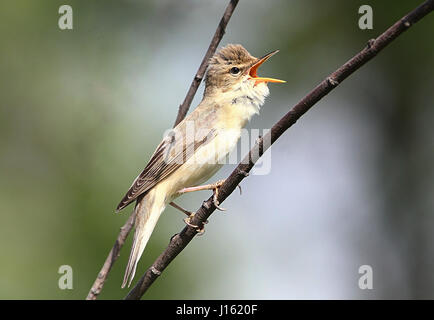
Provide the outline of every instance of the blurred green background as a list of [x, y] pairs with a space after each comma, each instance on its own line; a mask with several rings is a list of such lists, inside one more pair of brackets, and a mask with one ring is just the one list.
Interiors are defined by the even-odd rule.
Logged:
[[[170, 127], [227, 3], [215, 0], [41, 1], [6, 0], [0, 3], [0, 201], [1, 207], [0, 240], [2, 247], [0, 270], [0, 299], [84, 299], [131, 208], [118, 215], [113, 210], [161, 139], [164, 131]], [[248, 177], [243, 183], [243, 196], [235, 193], [223, 204], [229, 212], [213, 214], [204, 237], [195, 239], [169, 267], [145, 295], [146, 299], [253, 299], [434, 298], [434, 147], [433, 143], [434, 95], [434, 17], [433, 13], [409, 30], [312, 109], [272, 147], [272, 170], [269, 175]], [[285, 85], [270, 85], [271, 94], [261, 112], [250, 124], [250, 128], [269, 128], [317, 83], [364, 47], [369, 39], [376, 36], [422, 1], [284, 1], [240, 0], [221, 44], [242, 43], [255, 57], [278, 48], [281, 52], [261, 69], [262, 74], [288, 80]], [[163, 215], [139, 264], [136, 280], [167, 245], [170, 237], [183, 228], [182, 215], [169, 207]], [[132, 242], [130, 237], [101, 294], [100, 299], [122, 299], [128, 291], [119, 289]], [[374, 30], [360, 30], [358, 9], [361, 4], [370, 4], [374, 12]], [[366, 264], [372, 266], [374, 274], [374, 290], [360, 290], [358, 267]], [[73, 30], [59, 30], [58, 9], [64, 3], [73, 7]], [[58, 269], [62, 264], [73, 267], [73, 290], [60, 290]], [[194, 211], [210, 193], [202, 192], [182, 197], [180, 204]], [[212, 180], [224, 178], [235, 166], [229, 164]], [[202, 85], [192, 105], [199, 103], [203, 90]]]

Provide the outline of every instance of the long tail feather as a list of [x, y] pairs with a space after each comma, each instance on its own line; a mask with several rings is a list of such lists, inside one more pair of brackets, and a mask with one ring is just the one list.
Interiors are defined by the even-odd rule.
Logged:
[[136, 213], [135, 226], [135, 232], [131, 251], [128, 263], [126, 269], [122, 285], [123, 289], [128, 282], [128, 287], [130, 286], [135, 274], [137, 265], [140, 258], [152, 233], [159, 218], [166, 205], [165, 205], [164, 201], [158, 201], [157, 196], [154, 192], [151, 192], [142, 199], [137, 202], [135, 209]]

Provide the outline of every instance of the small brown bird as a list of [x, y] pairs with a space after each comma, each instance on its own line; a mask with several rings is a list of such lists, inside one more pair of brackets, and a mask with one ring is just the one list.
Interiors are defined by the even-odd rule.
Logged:
[[[241, 135], [241, 131], [253, 115], [258, 113], [269, 91], [267, 82], [283, 83], [286, 81], [270, 78], [258, 77], [257, 72], [258, 67], [278, 51], [274, 51], [260, 58], [252, 57], [243, 46], [230, 44], [223, 48], [211, 58], [206, 76], [204, 96], [199, 106], [170, 132], [159, 145], [145, 168], [136, 179], [118, 206], [117, 212], [136, 200], [135, 210], [136, 215], [134, 239], [122, 286], [130, 285], [135, 273], [138, 262], [163, 210], [169, 204], [189, 215], [185, 222], [190, 225], [191, 213], [174, 204], [173, 200], [183, 193], [201, 190], [214, 190], [215, 196], [222, 182], [204, 186], [199, 186], [214, 175], [221, 167], [226, 157], [235, 147]], [[216, 199], [214, 204], [219, 208]]]

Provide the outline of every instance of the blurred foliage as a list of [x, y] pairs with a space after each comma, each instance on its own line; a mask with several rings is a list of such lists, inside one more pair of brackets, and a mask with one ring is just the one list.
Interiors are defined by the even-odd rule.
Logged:
[[[2, 262], [0, 266], [0, 298], [81, 299], [85, 297], [130, 209], [119, 215], [114, 215], [114, 208], [159, 141], [162, 132], [173, 123], [180, 103], [225, 6], [227, 1], [56, 1], [6, 0], [0, 4], [1, 37], [0, 64], [0, 183]], [[345, 112], [360, 108], [357, 112], [368, 115], [380, 130], [376, 138], [383, 148], [376, 158], [377, 193], [383, 204], [383, 231], [402, 251], [402, 267], [407, 268], [410, 281], [406, 297], [433, 297], [434, 276], [430, 275], [434, 261], [432, 248], [434, 159], [433, 134], [434, 43], [432, 39], [434, 18], [433, 14], [416, 25], [336, 90], [337, 97], [354, 101]], [[241, 1], [222, 43], [239, 42], [259, 54], [278, 47], [281, 51], [267, 68], [286, 80], [293, 96], [287, 98], [285, 88], [276, 88], [277, 95], [289, 105], [300, 98], [326, 75], [363, 48], [369, 39], [375, 37], [422, 1]], [[199, 253], [185, 252], [182, 261], [175, 261], [151, 289], [146, 298], [208, 298], [203, 293], [212, 290], [212, 284], [220, 280], [206, 278], [207, 269], [200, 267]], [[182, 227], [181, 216], [170, 208], [158, 226], [140, 266], [143, 271], [165, 247], [169, 238]], [[130, 238], [100, 297], [118, 299], [127, 293], [120, 286], [130, 246]], [[374, 8], [374, 31], [357, 29], [358, 6], [369, 3]], [[74, 30], [62, 31], [57, 26], [59, 6], [66, 3], [74, 9]], [[72, 265], [74, 272], [74, 290], [59, 290], [57, 269], [64, 264]], [[264, 118], [270, 123], [288, 109], [283, 105]], [[161, 48], [173, 48], [175, 43], [179, 52], [167, 51], [161, 58], [154, 55]], [[166, 95], [154, 90], [156, 86], [173, 93]], [[198, 282], [198, 271], [208, 286]], [[200, 202], [190, 201], [189, 208], [197, 207]], [[379, 296], [390, 297], [391, 292], [385, 291]], [[213, 246], [209, 242], [208, 248], [212, 256]], [[173, 105], [164, 105], [170, 97]], [[204, 31], [197, 31], [199, 22]], [[176, 215], [176, 224], [170, 223]]]

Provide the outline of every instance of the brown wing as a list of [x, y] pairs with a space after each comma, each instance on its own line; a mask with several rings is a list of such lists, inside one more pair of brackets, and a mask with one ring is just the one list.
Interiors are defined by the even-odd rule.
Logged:
[[190, 139], [186, 138], [185, 130], [174, 129], [159, 145], [147, 165], [138, 177], [134, 181], [132, 185], [117, 207], [116, 212], [120, 211], [136, 199], [141, 195], [147, 192], [158, 183], [170, 175], [191, 157], [198, 148], [212, 140], [215, 136], [215, 130], [211, 130], [200, 136], [196, 136]]

